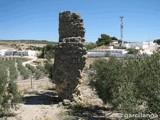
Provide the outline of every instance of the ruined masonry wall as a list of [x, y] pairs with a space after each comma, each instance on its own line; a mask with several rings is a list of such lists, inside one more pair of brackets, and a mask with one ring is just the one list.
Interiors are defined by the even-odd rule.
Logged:
[[72, 94], [76, 92], [76, 88], [79, 83], [79, 79], [81, 78], [81, 72], [83, 69], [85, 65], [85, 59], [84, 55], [86, 54], [86, 51], [82, 42], [84, 41], [85, 30], [83, 26], [83, 20], [81, 19], [79, 14], [66, 11], [67, 12], [60, 13], [59, 16], [59, 42], [55, 50], [55, 59], [53, 73], [53, 80], [56, 85], [57, 92], [60, 99], [68, 99], [72, 100], [73, 98]]
[[59, 14], [59, 40], [61, 43], [64, 38], [75, 37], [81, 37], [79, 38], [84, 39], [85, 33], [85, 28], [83, 26], [83, 20], [81, 19], [79, 14], [77, 13], [73, 13], [69, 11], [65, 11], [67, 12], [63, 12]]

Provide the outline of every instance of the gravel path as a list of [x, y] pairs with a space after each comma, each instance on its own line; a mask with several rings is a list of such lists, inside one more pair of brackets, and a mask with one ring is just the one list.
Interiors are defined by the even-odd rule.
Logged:
[[38, 57], [33, 57], [32, 60], [26, 61], [21, 64], [24, 66], [27, 64], [29, 64], [38, 59], [36, 58]]

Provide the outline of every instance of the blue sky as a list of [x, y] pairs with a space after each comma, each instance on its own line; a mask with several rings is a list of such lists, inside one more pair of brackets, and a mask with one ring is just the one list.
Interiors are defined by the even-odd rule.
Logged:
[[84, 26], [86, 29], [86, 42], [95, 42], [100, 35], [101, 34], [106, 34], [120, 38], [120, 16], [124, 16], [124, 40], [129, 41], [142, 41], [151, 40], [155, 39], [160, 38], [160, 0], [0, 0], [0, 39], [35, 39], [42, 40], [58, 41], [59, 36], [58, 33], [58, 16], [59, 12], [62, 12], [67, 10], [80, 13], [82, 18], [84, 19]]

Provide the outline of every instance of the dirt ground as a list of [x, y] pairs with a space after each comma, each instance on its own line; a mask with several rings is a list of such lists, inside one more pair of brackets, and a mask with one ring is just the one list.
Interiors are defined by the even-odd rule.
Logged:
[[18, 105], [18, 109], [15, 111], [14, 112], [15, 116], [7, 118], [7, 120], [60, 120], [60, 115], [63, 111], [64, 110], [63, 107], [58, 107], [58, 103], [57, 98], [54, 94], [55, 94], [54, 91], [50, 91], [44, 90], [43, 91], [39, 91], [34, 93], [25, 94], [23, 98], [23, 103], [19, 104]]

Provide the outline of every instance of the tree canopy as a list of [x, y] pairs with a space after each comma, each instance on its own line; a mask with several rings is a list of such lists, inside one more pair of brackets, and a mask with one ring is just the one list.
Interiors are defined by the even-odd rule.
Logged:
[[110, 37], [110, 36], [105, 34], [101, 34], [100, 38], [98, 38], [98, 40], [96, 42], [97, 46], [108, 45], [112, 42], [112, 37]]
[[37, 56], [40, 58], [45, 58], [49, 60], [52, 58], [54, 58], [55, 46], [55, 44], [48, 44], [42, 48], [42, 52], [41, 55]]
[[85, 47], [88, 51], [89, 50], [96, 48], [96, 44], [94, 43], [88, 43], [90, 44], [86, 44]]
[[160, 39], [156, 39], [155, 41], [154, 39], [154, 43], [158, 43], [156, 44], [160, 45]]

